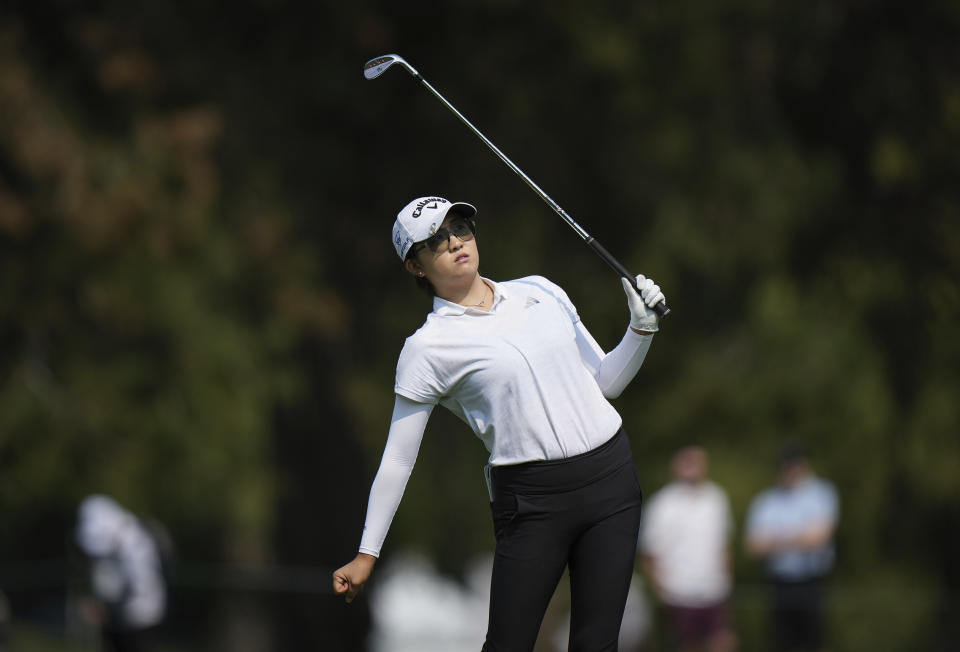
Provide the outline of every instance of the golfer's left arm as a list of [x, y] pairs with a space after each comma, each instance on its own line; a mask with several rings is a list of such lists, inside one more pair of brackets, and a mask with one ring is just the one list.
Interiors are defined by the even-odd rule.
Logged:
[[608, 353], [604, 352], [580, 320], [575, 324], [577, 345], [584, 363], [592, 372], [604, 396], [608, 398], [617, 398], [636, 374], [642, 365], [654, 335], [658, 331], [659, 317], [652, 307], [665, 298], [658, 285], [639, 274], [636, 279], [641, 295], [637, 294], [626, 279], [621, 279], [626, 296], [630, 313], [630, 324], [619, 344]]

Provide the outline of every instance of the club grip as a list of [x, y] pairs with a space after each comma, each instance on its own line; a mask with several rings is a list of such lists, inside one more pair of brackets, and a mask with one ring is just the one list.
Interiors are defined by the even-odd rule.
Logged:
[[[636, 276], [633, 274], [618, 261], [594, 238], [591, 236], [585, 239], [586, 243], [615, 271], [622, 277], [628, 280], [635, 291], [640, 295], [640, 291], [636, 284]], [[670, 309], [666, 305], [665, 300], [661, 300], [651, 308], [661, 317], [664, 317], [670, 313]]]

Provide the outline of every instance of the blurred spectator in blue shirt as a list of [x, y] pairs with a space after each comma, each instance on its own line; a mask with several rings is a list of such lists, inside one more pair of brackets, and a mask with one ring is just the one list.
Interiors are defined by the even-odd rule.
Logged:
[[776, 651], [825, 650], [823, 624], [824, 580], [832, 569], [834, 561], [833, 537], [839, 510], [836, 490], [831, 483], [814, 475], [802, 445], [793, 441], [782, 448], [779, 459], [779, 484], [760, 493], [750, 504], [746, 523], [745, 542], [747, 553], [764, 559], [772, 589], [772, 614]]

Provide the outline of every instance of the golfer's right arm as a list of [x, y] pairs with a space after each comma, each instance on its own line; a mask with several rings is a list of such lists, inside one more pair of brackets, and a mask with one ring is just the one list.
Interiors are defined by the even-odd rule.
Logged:
[[427, 422], [434, 404], [418, 403], [397, 394], [389, 432], [380, 466], [371, 488], [363, 533], [358, 555], [351, 562], [333, 573], [333, 588], [335, 593], [344, 595], [348, 604], [358, 594], [370, 575], [401, 499], [417, 456]]

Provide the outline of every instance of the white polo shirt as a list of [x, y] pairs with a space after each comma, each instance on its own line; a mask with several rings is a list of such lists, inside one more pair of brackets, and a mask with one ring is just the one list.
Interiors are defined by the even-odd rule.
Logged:
[[664, 600], [673, 606], [702, 607], [718, 603], [727, 597], [731, 589], [731, 579], [727, 561], [728, 548], [733, 534], [733, 517], [726, 491], [709, 481], [695, 485], [674, 481], [653, 494], [646, 503], [640, 537], [641, 550], [653, 558]]
[[487, 280], [495, 292], [490, 312], [467, 308], [435, 296], [434, 309], [420, 329], [406, 340], [398, 361], [395, 393], [417, 402], [443, 405], [467, 423], [490, 452], [489, 464], [500, 465], [564, 458], [591, 450], [608, 440], [621, 426], [622, 418], [605, 397], [578, 350], [574, 325], [580, 320], [575, 308], [560, 287], [539, 275], [498, 283]]

